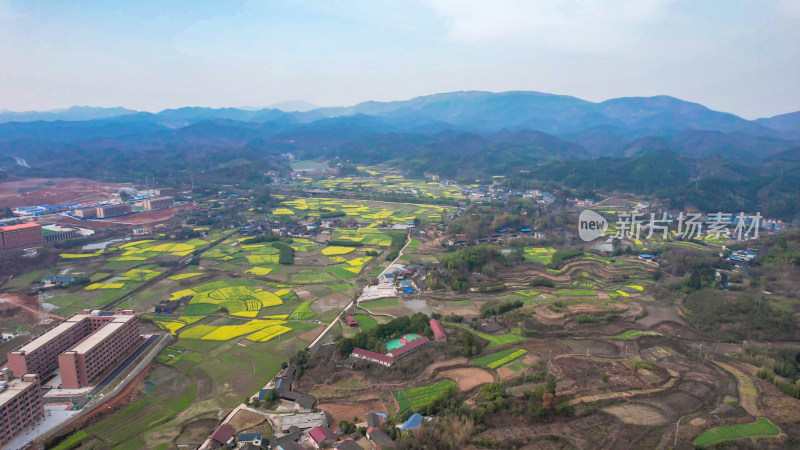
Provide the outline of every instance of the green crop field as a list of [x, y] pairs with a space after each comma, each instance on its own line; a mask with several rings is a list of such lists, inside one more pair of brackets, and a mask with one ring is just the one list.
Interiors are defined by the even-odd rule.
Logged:
[[596, 296], [597, 294], [595, 291], [583, 289], [566, 289], [562, 290], [558, 290], [554, 293], [559, 296]]
[[495, 369], [516, 359], [528, 353], [523, 349], [508, 349], [502, 351], [484, 356], [473, 360], [472, 364], [482, 365], [490, 368]]
[[743, 424], [715, 427], [705, 432], [693, 441], [694, 445], [701, 447], [712, 445], [730, 440], [733, 440], [745, 437], [763, 437], [776, 436], [780, 434], [780, 429], [767, 419], [762, 417], [754, 423], [750, 424]]
[[87, 428], [87, 433], [96, 436], [109, 446], [114, 446], [125, 442], [139, 435], [146, 430], [166, 421], [173, 417], [174, 413], [147, 398], [134, 403], [110, 417]]
[[654, 331], [629, 330], [628, 330], [620, 334], [613, 336], [607, 336], [606, 339], [634, 339], [640, 335], [653, 336], [659, 336], [662, 334]]
[[429, 386], [413, 388], [401, 391], [394, 391], [393, 394], [399, 405], [400, 409], [400, 414], [408, 410], [415, 411], [421, 411], [425, 408], [448, 394], [452, 390], [456, 388], [455, 382], [448, 380], [441, 380], [434, 384]]
[[316, 315], [311, 308], [312, 301], [306, 301], [299, 306], [290, 314], [290, 318], [296, 320], [310, 319]]
[[487, 334], [478, 332], [470, 328], [460, 324], [450, 324], [452, 325], [469, 331], [490, 342], [486, 347], [486, 349], [490, 349], [504, 345], [526, 340], [526, 339], [513, 331], [508, 334]]
[[87, 433], [81, 430], [79, 430], [71, 435], [66, 439], [60, 442], [57, 446], [53, 447], [53, 450], [68, 450], [76, 446], [80, 442], [88, 437], [89, 437]]

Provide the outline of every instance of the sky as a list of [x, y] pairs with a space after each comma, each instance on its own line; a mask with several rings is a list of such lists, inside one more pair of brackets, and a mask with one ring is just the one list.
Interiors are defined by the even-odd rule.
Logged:
[[19, 111], [56, 109], [77, 105], [120, 107], [150, 111], [185, 106], [232, 107], [260, 107], [296, 99], [322, 106], [346, 106], [369, 100], [390, 101], [437, 93], [470, 90], [502, 91], [527, 90], [570, 95], [593, 101], [632, 96], [669, 95], [752, 119], [800, 110], [800, 0], [737, 0], [362, 0], [84, 1], [0, 0], [0, 109]]

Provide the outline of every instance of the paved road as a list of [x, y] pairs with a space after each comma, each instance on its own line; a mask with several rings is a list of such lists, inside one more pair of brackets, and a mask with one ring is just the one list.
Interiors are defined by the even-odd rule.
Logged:
[[158, 341], [161, 335], [152, 335], [114, 369], [110, 372], [90, 391], [86, 393], [69, 397], [63, 397], [45, 398], [44, 403], [62, 403], [66, 400], [70, 399], [81, 408], [85, 406], [88, 401], [88, 396], [96, 397], [101, 392], [115, 379], [125, 370], [142, 354]]

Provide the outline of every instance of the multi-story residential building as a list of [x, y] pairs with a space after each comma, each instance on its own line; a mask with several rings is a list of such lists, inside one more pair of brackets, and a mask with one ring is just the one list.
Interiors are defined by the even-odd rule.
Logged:
[[99, 206], [97, 207], [96, 214], [97, 218], [103, 218], [117, 216], [130, 213], [132, 212], [131, 204], [125, 203], [121, 204], [114, 204]]
[[150, 199], [144, 199], [143, 204], [144, 209], [148, 210], [152, 210], [168, 208], [174, 206], [174, 197], [165, 196], [163, 197], [158, 197]]
[[39, 377], [35, 374], [25, 374], [18, 378], [12, 378], [10, 370], [6, 368], [0, 371], [0, 448], [4, 448], [17, 435], [44, 415], [43, 399], [40, 388]]
[[89, 207], [85, 208], [77, 209], [73, 212], [75, 216], [83, 218], [97, 218], [97, 213], [98, 207]]
[[4, 250], [42, 244], [43, 240], [42, 228], [39, 224], [31, 222], [20, 224], [0, 227], [0, 250]]
[[24, 345], [8, 354], [8, 365], [16, 377], [26, 373], [37, 373], [41, 377], [48, 377], [58, 368], [62, 378], [62, 387], [66, 389], [76, 389], [87, 385], [106, 368], [126, 354], [139, 341], [139, 328], [138, 317], [130, 310], [118, 309], [114, 312], [107, 312], [84, 310], [76, 314]]

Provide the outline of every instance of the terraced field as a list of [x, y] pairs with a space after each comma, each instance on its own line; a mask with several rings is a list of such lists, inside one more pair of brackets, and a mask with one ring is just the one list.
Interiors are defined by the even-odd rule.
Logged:
[[509, 349], [487, 355], [473, 360], [472, 364], [482, 365], [492, 369], [495, 369], [514, 360], [527, 354], [527, 351], [523, 349]]

